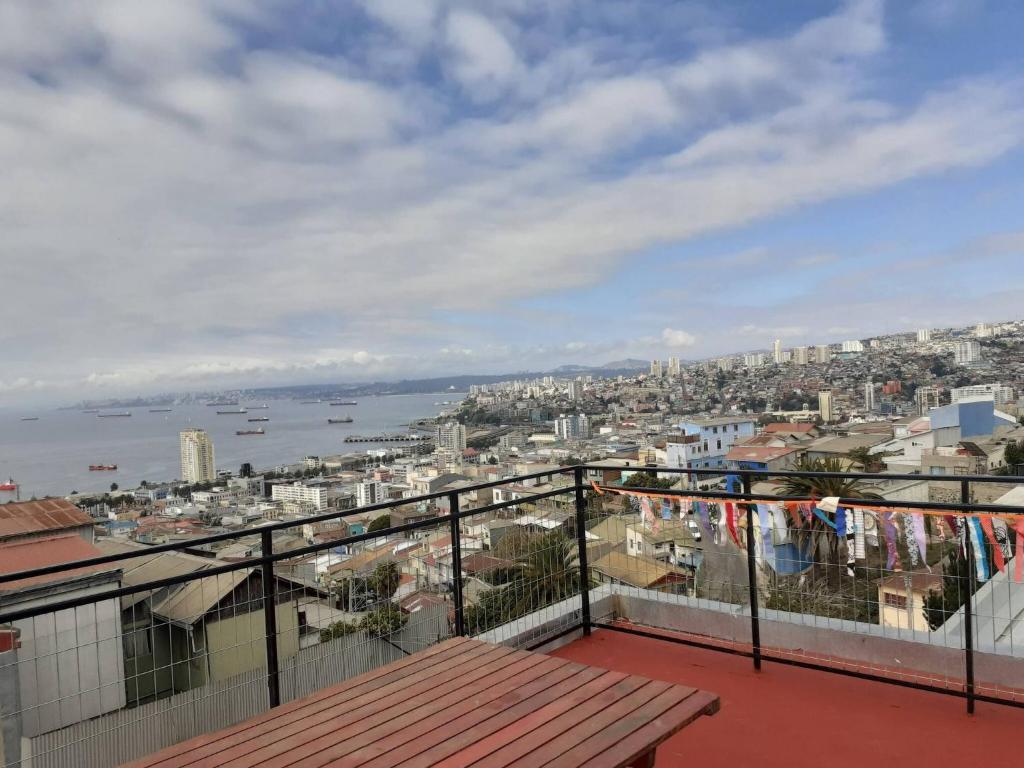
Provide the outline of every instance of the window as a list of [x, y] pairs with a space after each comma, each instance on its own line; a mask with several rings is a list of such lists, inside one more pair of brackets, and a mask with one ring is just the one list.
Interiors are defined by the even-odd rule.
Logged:
[[704, 441], [703, 444], [703, 449], [704, 451], [708, 451], [709, 450], [707, 441]]
[[719, 439], [715, 442], [717, 443], [716, 448], [720, 450], [722, 447], [722, 443], [721, 439]]
[[733, 427], [733, 431], [736, 432], [738, 431], [738, 424], [734, 424]]
[[907, 598], [905, 594], [886, 592], [884, 594], [884, 604], [887, 606], [903, 610], [907, 609]]
[[133, 658], [147, 656], [151, 654], [150, 645], [150, 629], [148, 627], [128, 632], [123, 635], [124, 650], [126, 658]]
[[712, 432], [715, 434], [719, 433], [718, 432], [718, 429], [716, 425], [712, 428]]

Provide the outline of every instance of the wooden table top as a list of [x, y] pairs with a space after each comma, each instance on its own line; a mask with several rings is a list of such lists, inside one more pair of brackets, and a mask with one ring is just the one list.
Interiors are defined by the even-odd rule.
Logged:
[[218, 732], [194, 738], [132, 763], [132, 768], [256, 768], [332, 766], [450, 766], [537, 768], [541, 766], [616, 768], [634, 763], [699, 716], [718, 711], [718, 697], [711, 693], [464, 638], [455, 638]]

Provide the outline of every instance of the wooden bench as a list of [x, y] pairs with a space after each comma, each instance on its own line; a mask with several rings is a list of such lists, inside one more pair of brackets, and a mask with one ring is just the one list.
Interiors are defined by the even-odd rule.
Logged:
[[175, 745], [131, 764], [132, 768], [256, 768], [332, 766], [481, 767], [595, 766], [601, 768], [654, 765], [655, 750], [660, 743], [702, 715], [718, 711], [718, 696], [691, 688], [600, 669], [556, 658], [464, 638], [455, 638], [302, 699], [290, 702], [232, 727]]

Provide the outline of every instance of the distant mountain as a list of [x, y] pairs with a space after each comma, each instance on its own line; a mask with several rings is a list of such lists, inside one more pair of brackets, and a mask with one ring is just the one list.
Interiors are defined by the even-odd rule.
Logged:
[[600, 366], [594, 366], [597, 368], [609, 370], [647, 370], [650, 365], [649, 361], [637, 359], [625, 359], [606, 363]]

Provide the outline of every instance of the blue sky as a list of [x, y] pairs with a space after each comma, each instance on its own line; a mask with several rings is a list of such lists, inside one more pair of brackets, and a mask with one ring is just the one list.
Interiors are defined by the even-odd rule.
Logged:
[[0, 6], [0, 252], [8, 289], [0, 306], [0, 400], [159, 390], [520, 370], [631, 357], [702, 357], [784, 344], [819, 343], [894, 331], [1019, 317], [1024, 287], [1024, 8], [995, 0], [922, 0], [776, 3], [546, 0], [318, 0], [177, 0], [173, 2], [9, 0]]

